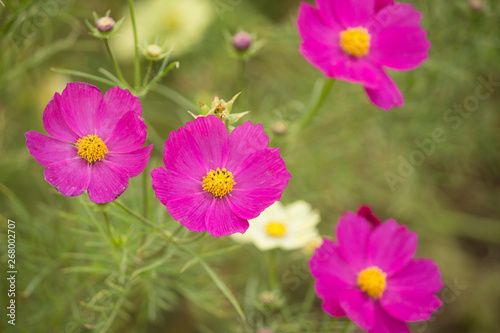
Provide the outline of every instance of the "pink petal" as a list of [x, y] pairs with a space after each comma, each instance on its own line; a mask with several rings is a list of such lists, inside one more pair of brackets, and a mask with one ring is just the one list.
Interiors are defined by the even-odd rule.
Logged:
[[254, 152], [267, 148], [269, 144], [269, 138], [264, 132], [262, 124], [253, 125], [249, 120], [243, 124], [235, 128], [231, 133], [229, 137], [229, 153], [225, 167], [229, 170], [235, 170], [242, 161]]
[[361, 329], [369, 330], [373, 327], [375, 319], [374, 316], [374, 301], [362, 291], [358, 289], [346, 289], [339, 294], [339, 298], [340, 304], [343, 309], [349, 318], [358, 325]]
[[368, 96], [372, 103], [381, 108], [387, 111], [389, 111], [393, 106], [398, 107], [402, 106], [404, 104], [403, 97], [399, 89], [391, 78], [381, 69], [379, 69], [379, 75], [381, 79], [379, 86], [375, 88], [371, 88], [365, 87], [365, 90]]
[[75, 143], [79, 138], [79, 137], [69, 126], [64, 119], [63, 115], [61, 111], [60, 102], [61, 96], [57, 92], [52, 99], [48, 104], [45, 109], [43, 115], [43, 121], [44, 127], [49, 134], [56, 139], [67, 142]]
[[203, 156], [198, 145], [192, 135], [185, 129], [181, 127], [177, 132], [170, 132], [169, 139], [165, 142], [164, 157], [165, 168], [184, 174], [192, 180], [202, 182], [203, 177], [210, 171], [203, 159]]
[[63, 91], [59, 103], [60, 110], [68, 126], [80, 137], [86, 136], [90, 134], [95, 134], [95, 116], [100, 102], [102, 98], [102, 94], [98, 88], [90, 84], [79, 82], [69, 83]]
[[431, 259], [412, 259], [407, 265], [394, 274], [388, 277], [387, 282], [387, 288], [384, 292], [381, 302], [385, 310], [393, 316], [403, 321], [427, 320], [431, 315], [441, 304], [441, 301], [433, 295], [440, 290], [443, 286], [440, 273], [437, 265]]
[[228, 196], [228, 203], [235, 214], [243, 219], [253, 219], [260, 215], [261, 212], [280, 199], [283, 191], [282, 189], [268, 188], [263, 188], [261, 189], [234, 189]]
[[26, 138], [26, 143], [31, 155], [34, 157], [36, 161], [42, 165], [47, 166], [54, 163], [74, 158], [78, 156], [78, 151], [77, 147], [69, 143], [57, 140], [34, 131], [30, 131], [25, 134]]
[[211, 206], [206, 214], [205, 221], [208, 233], [217, 237], [234, 234], [235, 233], [244, 233], [248, 229], [249, 225], [248, 221], [240, 218], [232, 212], [226, 197], [213, 199]]
[[176, 172], [170, 171], [165, 168], [157, 168], [151, 172], [153, 188], [158, 199], [166, 206], [168, 211], [176, 221], [187, 227], [191, 231], [198, 232], [206, 230], [205, 221], [206, 214], [212, 203], [213, 197], [202, 190], [202, 184], [197, 182], [187, 181], [183, 175]]
[[224, 167], [229, 149], [229, 136], [225, 125], [220, 119], [212, 115], [205, 117], [200, 117], [190, 122], [186, 123], [185, 127], [188, 132], [192, 135], [200, 150], [207, 167], [211, 170]]
[[233, 191], [252, 189], [274, 189], [283, 190], [287, 185], [291, 175], [288, 171], [284, 162], [280, 157], [278, 148], [267, 148], [263, 150], [255, 152], [246, 158], [239, 166], [236, 170], [232, 171], [236, 183], [233, 188]]
[[75, 158], [50, 164], [45, 169], [44, 174], [46, 181], [56, 188], [64, 197], [73, 196], [78, 196], [86, 190], [89, 184], [90, 176], [90, 168], [87, 161], [80, 157], [75, 157]]
[[90, 182], [87, 191], [91, 201], [101, 204], [110, 202], [116, 199], [125, 191], [128, 186], [129, 180], [127, 170], [119, 165], [109, 162], [105, 160], [101, 160], [91, 165]]
[[368, 254], [370, 265], [375, 265], [390, 276], [408, 264], [415, 254], [417, 246], [417, 234], [409, 231], [405, 226], [399, 226], [395, 220], [388, 220], [373, 231], [369, 239], [368, 249]]
[[126, 153], [134, 151], [144, 145], [147, 134], [147, 129], [143, 118], [134, 111], [129, 111], [118, 122], [116, 126], [105, 142], [110, 153]]
[[349, 57], [344, 53], [338, 45], [328, 45], [312, 40], [306, 40], [300, 45], [300, 49], [299, 51], [304, 57], [307, 60], [314, 66], [324, 73], [324, 75], [330, 78], [335, 77], [335, 73], [333, 69], [336, 64], [340, 62], [347, 61]]
[[370, 223], [362, 217], [359, 216], [351, 212], [348, 212], [339, 219], [336, 230], [340, 253], [353, 268], [357, 273], [367, 267], [367, 250], [369, 237], [372, 230]]
[[317, 0], [318, 5], [321, 14], [325, 17], [325, 15], [331, 16], [332, 9], [334, 10], [338, 21], [340, 21], [345, 28], [362, 26], [367, 23], [367, 22], [374, 12], [375, 8], [374, 0], [365, 0], [361, 1], [357, 0]]
[[395, 70], [410, 70], [415, 68], [428, 58], [428, 51], [430, 44], [426, 39], [426, 32], [420, 27], [391, 27], [385, 29], [375, 36], [373, 36], [372, 42], [372, 46], [370, 50], [370, 57], [379, 64]]
[[382, 308], [380, 304], [376, 303], [374, 307], [374, 318], [375, 318], [373, 327], [369, 331], [369, 333], [411, 333], [406, 323], [405, 322], [391, 316]]
[[394, 4], [394, 0], [375, 0], [375, 11], [378, 11], [386, 6]]
[[332, 66], [330, 76], [342, 80], [354, 83], [359, 83], [366, 87], [374, 88], [379, 86], [382, 81], [380, 66], [372, 62], [367, 58], [346, 57], [345, 60], [340, 61]]
[[442, 304], [441, 300], [432, 294], [427, 294], [416, 291], [407, 290], [403, 291], [395, 292], [391, 290], [386, 290], [381, 300], [381, 304], [385, 310], [391, 315], [396, 318], [403, 321], [415, 321], [428, 320], [434, 311], [438, 309]]
[[317, 9], [311, 5], [303, 2], [300, 7], [297, 21], [298, 31], [303, 41], [307, 41], [312, 40], [326, 45], [339, 46], [339, 34], [342, 29], [338, 23], [327, 25]]
[[128, 176], [129, 178], [138, 176], [142, 172], [146, 166], [149, 160], [150, 155], [153, 145], [150, 145], [128, 153], [108, 153], [106, 156], [106, 160], [115, 164], [119, 165], [127, 170]]
[[340, 253], [337, 245], [332, 241], [328, 239], [323, 239], [322, 245], [318, 248], [315, 251], [309, 262], [311, 273], [317, 280], [327, 280], [331, 277], [334, 276], [351, 286], [356, 286], [356, 274], [352, 268]]
[[401, 269], [392, 275], [388, 277], [388, 288], [395, 291], [404, 290], [415, 290], [420, 292], [433, 294], [439, 291], [444, 286], [441, 280], [441, 274], [437, 265], [430, 259], [426, 259], [416, 258], [418, 259], [413, 259]]
[[142, 108], [139, 99], [131, 94], [128, 90], [124, 90], [118, 87], [115, 87], [108, 90], [102, 98], [102, 99], [96, 113], [96, 133], [101, 139], [105, 141], [115, 128], [118, 121], [129, 111], [134, 111], [137, 115], [141, 116], [142, 112]]
[[333, 316], [340, 317], [347, 315], [340, 305], [339, 298], [339, 294], [345, 289], [349, 288], [349, 284], [341, 280], [335, 276], [329, 276], [317, 280], [315, 284], [315, 289], [318, 296], [323, 300], [322, 307], [324, 311]]
[[168, 201], [185, 196], [196, 194], [205, 194], [209, 197], [212, 196], [202, 190], [203, 185], [202, 181], [194, 181], [185, 176], [187, 175], [169, 169], [160, 167], [153, 170], [151, 173], [153, 184], [153, 188], [155, 191], [156, 195], [161, 202], [166, 205]]

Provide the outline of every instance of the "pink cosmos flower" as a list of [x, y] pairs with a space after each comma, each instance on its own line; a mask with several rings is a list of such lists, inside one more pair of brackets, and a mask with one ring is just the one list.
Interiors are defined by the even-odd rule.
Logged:
[[393, 106], [403, 106], [403, 96], [394, 82], [384, 71], [385, 67], [395, 70], [410, 70], [415, 68], [428, 58], [428, 51], [430, 44], [426, 39], [426, 33], [420, 26], [421, 14], [409, 4], [394, 4], [393, 0], [316, 0], [317, 8], [303, 2], [299, 8], [298, 25], [299, 33], [303, 41], [300, 47], [300, 53], [312, 64], [319, 69], [328, 77], [362, 84], [368, 96], [373, 103], [384, 110], [389, 110]]
[[323, 299], [323, 310], [333, 316], [347, 316], [360, 327], [372, 333], [400, 333], [411, 332], [405, 322], [427, 320], [442, 303], [434, 294], [443, 287], [437, 265], [432, 260], [413, 258], [417, 245], [417, 235], [403, 226], [399, 226], [395, 220], [389, 220], [377, 226], [360, 215], [349, 212], [339, 219], [337, 227], [337, 243], [325, 238], [321, 247], [316, 250], [310, 261], [310, 269], [316, 281], [316, 290], [319, 297]]
[[106, 203], [114, 200], [122, 194], [128, 186], [129, 178], [140, 174], [148, 162], [152, 146], [142, 147], [146, 139], [146, 125], [141, 117], [142, 109], [138, 98], [133, 96], [130, 92], [117, 87], [108, 90], [103, 97], [99, 89], [92, 85], [78, 82], [68, 84], [61, 95], [56, 93], [45, 109], [43, 116], [44, 127], [50, 136], [31, 131], [25, 134], [30, 153], [38, 162], [46, 167], [44, 173], [45, 179], [64, 196], [77, 196], [87, 190], [90, 199], [96, 203]]
[[192, 231], [198, 232], [205, 231], [217, 237], [237, 233], [244, 233], [249, 226], [248, 220], [256, 218], [263, 210], [279, 199], [291, 176], [279, 154], [279, 148], [268, 148], [269, 140], [264, 133], [262, 125], [254, 125], [249, 121], [235, 128], [229, 135], [223, 121], [211, 115], [206, 117], [200, 117], [171, 133], [165, 144], [164, 159], [165, 166], [152, 170], [153, 188], [158, 198], [165, 206], [174, 219]]

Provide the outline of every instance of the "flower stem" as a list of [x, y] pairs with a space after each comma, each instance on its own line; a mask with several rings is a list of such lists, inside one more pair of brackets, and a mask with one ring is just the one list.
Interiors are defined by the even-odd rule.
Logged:
[[347, 319], [345, 324], [341, 332], [342, 333], [347, 333], [350, 325], [351, 324], [351, 320]]
[[108, 232], [113, 244], [115, 247], [119, 247], [120, 246], [119, 241], [116, 240], [113, 234], [113, 232], [110, 223], [108, 215], [106, 211], [103, 211], [103, 214], [105, 219]]
[[132, 23], [133, 30], [134, 34], [134, 43], [135, 61], [134, 65], [135, 73], [135, 83], [136, 89], [139, 89], [140, 81], [140, 63], [139, 54], [138, 43], [137, 30], [133, 0], [128, 0], [129, 4]]
[[323, 80], [317, 83], [314, 88], [309, 104], [301, 119], [299, 123], [299, 129], [306, 127], [312, 120], [317, 113], [327, 96], [329, 92], [333, 86], [336, 80], [334, 79], [330, 79], [326, 80]]
[[145, 77], [144, 77], [141, 90], [144, 90], [148, 82], [154, 62], [152, 61], [150, 61], [148, 66], [147, 69]]
[[268, 261], [268, 266], [269, 282], [271, 290], [278, 290], [279, 288], [279, 283], [277, 275], [276, 258], [277, 254], [277, 250], [275, 249], [270, 251], [269, 250]]
[[120, 81], [127, 87], [129, 87], [129, 85], [125, 79], [115, 58], [113, 54], [109, 45], [108, 39], [104, 39], [104, 41], [108, 54], [110, 57], [115, 69], [115, 71]]

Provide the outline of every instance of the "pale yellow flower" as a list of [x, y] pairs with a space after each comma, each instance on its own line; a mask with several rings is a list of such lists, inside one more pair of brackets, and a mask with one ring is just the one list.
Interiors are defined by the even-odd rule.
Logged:
[[[135, 5], [139, 44], [142, 44], [145, 40], [150, 43], [154, 42], [158, 36], [161, 43], [166, 40], [166, 45], [165, 49], [170, 49], [174, 45], [174, 51], [177, 56], [187, 50], [195, 44], [200, 41], [206, 28], [210, 25], [215, 15], [210, 0], [150, 0], [135, 3]], [[126, 16], [125, 22], [119, 30], [118, 37], [114, 38], [110, 41], [114, 52], [118, 58], [127, 61], [133, 60], [134, 54], [134, 43], [131, 19], [127, 6], [119, 17]]]
[[275, 248], [282, 248], [288, 250], [304, 248], [309, 243], [316, 240], [319, 236], [316, 226], [320, 220], [319, 213], [311, 208], [307, 202], [301, 200], [285, 206], [278, 201], [261, 213], [257, 218], [249, 221], [250, 225], [249, 229], [243, 234], [235, 234], [231, 236], [235, 241], [244, 243], [253, 242], [255, 246], [261, 250], [267, 250]]

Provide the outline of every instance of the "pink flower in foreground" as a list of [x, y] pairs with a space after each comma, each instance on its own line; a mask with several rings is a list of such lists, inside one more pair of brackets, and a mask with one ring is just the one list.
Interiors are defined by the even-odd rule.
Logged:
[[57, 92], [45, 109], [43, 116], [44, 127], [50, 136], [31, 131], [26, 133], [27, 145], [31, 154], [38, 162], [46, 167], [44, 173], [46, 180], [65, 196], [77, 196], [87, 190], [90, 199], [96, 203], [106, 203], [114, 200], [122, 194], [128, 186], [129, 178], [140, 174], [148, 162], [152, 146], [142, 147], [146, 139], [146, 125], [141, 117], [142, 109], [138, 98], [133, 96], [130, 92], [117, 87], [108, 90], [103, 97], [99, 89], [92, 85], [78, 82], [68, 84], [60, 96]]
[[403, 96], [394, 82], [384, 71], [384, 67], [395, 70], [410, 70], [415, 68], [428, 58], [428, 51], [430, 44], [426, 39], [426, 33], [420, 26], [421, 14], [409, 4], [393, 4], [393, 0], [315, 0], [318, 8], [306, 3], [301, 4], [297, 23], [302, 42], [300, 48], [301, 54], [312, 64], [319, 69], [328, 77], [362, 84], [371, 101], [384, 110], [389, 110], [393, 106], [403, 106]]
[[249, 121], [235, 128], [229, 135], [223, 122], [215, 116], [199, 117], [183, 126], [176, 132], [172, 132], [165, 143], [164, 160], [165, 166], [152, 170], [153, 188], [158, 198], [166, 207], [173, 218], [192, 231], [198, 232], [205, 231], [217, 237], [237, 233], [244, 233], [249, 226], [248, 220], [256, 218], [263, 210], [279, 199], [291, 176], [279, 154], [279, 148], [268, 148], [269, 140], [264, 133], [262, 125], [254, 125]]
[[405, 322], [427, 320], [442, 303], [435, 295], [443, 286], [437, 265], [432, 260], [413, 258], [417, 247], [417, 235], [393, 220], [375, 226], [361, 215], [349, 212], [339, 219], [336, 232], [338, 243], [325, 238], [321, 247], [316, 250], [310, 261], [310, 269], [316, 281], [316, 292], [323, 301], [323, 310], [333, 316], [347, 316], [360, 327], [372, 333], [401, 333], [410, 332]]

